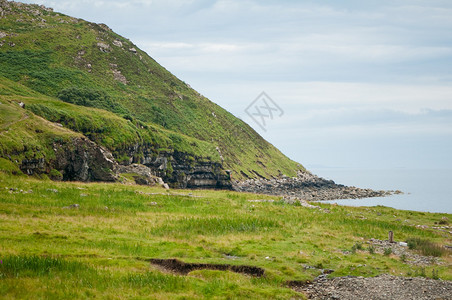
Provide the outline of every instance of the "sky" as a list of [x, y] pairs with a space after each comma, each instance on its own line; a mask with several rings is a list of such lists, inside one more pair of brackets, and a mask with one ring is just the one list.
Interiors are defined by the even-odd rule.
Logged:
[[[128, 38], [162, 65], [199, 92], [246, 122], [289, 157], [310, 168], [399, 169], [425, 169], [452, 168], [452, 0], [347, 0], [343, 1], [247, 0], [133, 0], [129, 1], [77, 0], [33, 0], [20, 2], [43, 4], [63, 13], [97, 23], [105, 23], [116, 32]], [[265, 126], [259, 124], [247, 108], [262, 104], [262, 92], [281, 110], [271, 118], [265, 118]]]

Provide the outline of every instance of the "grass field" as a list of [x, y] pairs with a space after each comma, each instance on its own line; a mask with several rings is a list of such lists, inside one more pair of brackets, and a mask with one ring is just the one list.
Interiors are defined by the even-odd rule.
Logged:
[[[370, 238], [386, 239], [389, 230], [394, 231], [396, 240], [420, 239], [443, 245], [451, 242], [449, 234], [418, 227], [414, 225], [432, 225], [450, 215], [403, 211], [384, 207], [368, 208], [341, 207], [321, 204], [331, 212], [286, 204], [276, 197], [221, 191], [198, 190], [192, 191], [175, 190], [168, 192], [163, 189], [121, 184], [56, 182], [8, 174], [0, 171], [0, 287], [2, 298], [8, 299], [23, 298], [45, 299], [96, 298], [114, 299], [129, 298], [178, 299], [206, 298], [231, 299], [239, 298], [272, 299], [304, 298], [304, 296], [288, 288], [286, 282], [292, 280], [310, 280], [319, 275], [322, 268], [335, 270], [330, 276], [356, 275], [369, 276], [385, 273], [405, 276], [418, 270], [396, 256], [371, 253], [366, 242]], [[228, 271], [196, 270], [185, 276], [171, 273], [149, 263], [150, 258], [175, 258], [188, 263], [207, 263], [256, 266], [265, 269], [264, 277], [254, 277]], [[441, 279], [452, 280], [450, 252], [442, 256], [443, 265], [429, 267], [416, 273], [431, 276], [435, 271]], [[248, 202], [255, 199], [274, 199], [276, 202]], [[66, 208], [73, 204], [79, 204], [79, 208]], [[352, 251], [360, 244], [362, 250]]]

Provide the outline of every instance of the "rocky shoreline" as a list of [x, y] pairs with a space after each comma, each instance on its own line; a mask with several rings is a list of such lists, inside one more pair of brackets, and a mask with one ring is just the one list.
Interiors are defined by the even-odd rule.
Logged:
[[375, 197], [383, 197], [395, 194], [401, 194], [401, 191], [387, 191], [381, 190], [377, 191], [370, 189], [365, 189], [337, 184], [334, 181], [325, 179], [312, 174], [309, 172], [299, 172], [296, 177], [292, 177], [282, 176], [281, 178], [267, 179], [251, 179], [243, 181], [237, 181], [232, 184], [235, 191], [282, 196], [296, 197], [304, 200], [313, 201], [344, 199], [355, 199]]

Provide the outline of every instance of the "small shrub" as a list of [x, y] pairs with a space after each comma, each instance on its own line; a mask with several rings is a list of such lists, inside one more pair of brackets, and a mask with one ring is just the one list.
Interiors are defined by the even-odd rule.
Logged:
[[109, 94], [103, 90], [97, 89], [88, 88], [80, 87], [69, 87], [58, 92], [57, 97], [61, 100], [65, 102], [83, 106], [92, 107], [109, 110], [113, 112], [118, 113], [128, 114], [128, 110], [123, 107], [118, 103], [112, 100]]
[[439, 277], [438, 270], [433, 269], [432, 272], [432, 279], [436, 279], [435, 280], [439, 279]]
[[375, 248], [372, 244], [371, 246], [369, 246], [368, 250], [370, 254], [374, 254], [375, 252]]
[[390, 248], [385, 248], [384, 251], [384, 255], [386, 256], [390, 256], [388, 255], [392, 254], [392, 249]]
[[419, 269], [416, 269], [415, 272], [415, 277], [426, 277], [426, 272], [424, 267], [423, 267]]
[[412, 250], [414, 250], [416, 248], [417, 242], [418, 239], [416, 238], [411, 238], [413, 239], [408, 239], [407, 242], [408, 248]]
[[407, 261], [407, 258], [405, 254], [403, 254], [400, 256], [400, 260], [404, 263], [408, 262]]
[[62, 173], [55, 169], [52, 169], [49, 174], [49, 176], [52, 180], [56, 181], [60, 181], [64, 178], [63, 177]]

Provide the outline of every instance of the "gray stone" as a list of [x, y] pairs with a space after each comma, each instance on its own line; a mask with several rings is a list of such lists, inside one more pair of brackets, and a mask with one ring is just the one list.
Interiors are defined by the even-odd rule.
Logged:
[[113, 70], [112, 70], [114, 77], [115, 80], [120, 82], [126, 85], [127, 85], [128, 82], [126, 77], [121, 73], [121, 71], [115, 69]]
[[114, 46], [121, 47], [123, 46], [122, 42], [118, 40], [114, 40], [112, 43]]
[[138, 164], [133, 164], [126, 166], [122, 165], [118, 167], [118, 172], [120, 173], [124, 173], [133, 174], [134, 179], [137, 184], [145, 185], [149, 185], [151, 186], [159, 184], [163, 184], [163, 180], [160, 177], [156, 176], [154, 171], [150, 168], [144, 165]]
[[94, 142], [82, 137], [83, 138], [76, 138], [69, 142], [60, 144], [56, 143], [54, 145], [56, 159], [51, 164], [56, 170], [62, 170], [64, 180], [87, 181], [116, 181], [117, 177], [116, 173], [117, 165], [111, 153], [105, 149], [96, 145]]
[[63, 207], [63, 209], [76, 209], [80, 208], [80, 205], [78, 204], [74, 204], [67, 206]]
[[110, 52], [110, 45], [107, 44], [103, 42], [98, 42], [97, 45], [98, 46], [100, 51], [105, 52]]

